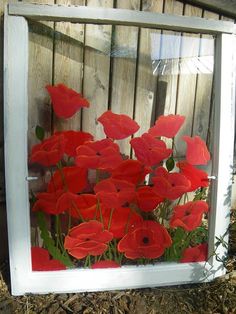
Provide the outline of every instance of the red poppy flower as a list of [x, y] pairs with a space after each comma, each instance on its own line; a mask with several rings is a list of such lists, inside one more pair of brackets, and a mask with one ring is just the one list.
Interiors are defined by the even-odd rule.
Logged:
[[62, 195], [63, 191], [64, 190], [58, 190], [54, 192], [47, 192], [37, 193], [36, 196], [37, 200], [34, 204], [32, 210], [35, 211], [42, 211], [48, 214], [57, 215], [63, 212], [64, 211], [57, 207], [57, 202], [60, 196]]
[[162, 140], [156, 139], [148, 133], [144, 133], [141, 137], [133, 138], [130, 142], [131, 145], [134, 150], [136, 156], [138, 160], [148, 166], [153, 166], [158, 164], [165, 159], [171, 155], [172, 151], [172, 149], [168, 149], [165, 144]]
[[87, 99], [83, 98], [81, 94], [69, 88], [63, 84], [59, 84], [55, 86], [47, 85], [46, 88], [50, 96], [54, 112], [60, 118], [64, 118], [66, 119], [71, 117], [79, 110], [83, 107], [89, 107], [89, 103]]
[[114, 208], [121, 207], [123, 204], [131, 202], [135, 197], [135, 188], [134, 184], [131, 183], [123, 180], [119, 180], [110, 178], [109, 179], [103, 180], [98, 183], [94, 188], [94, 190], [98, 198], [102, 204], [106, 207], [110, 208]]
[[114, 238], [120, 239], [121, 238], [132, 228], [136, 227], [135, 226], [140, 224], [143, 220], [143, 218], [130, 208], [126, 207], [121, 207], [119, 208], [107, 209], [102, 212], [104, 224], [105, 229], [109, 229], [110, 232], [112, 232]]
[[61, 190], [68, 191], [73, 193], [77, 193], [80, 192], [86, 187], [87, 183], [87, 170], [83, 168], [82, 168], [74, 166], [70, 167], [65, 167], [60, 170], [62, 171], [56, 170], [48, 185], [48, 192], [52, 192], [57, 190]]
[[67, 268], [58, 260], [52, 259], [51, 260], [48, 252], [46, 249], [39, 247], [32, 247], [31, 250], [32, 270], [35, 271], [49, 271], [64, 270]]
[[166, 116], [163, 115], [158, 118], [155, 123], [155, 126], [151, 127], [148, 131], [148, 133], [155, 137], [159, 137], [163, 136], [169, 138], [173, 138], [177, 133], [183, 124], [185, 120], [185, 117], [180, 115], [175, 115], [171, 114]]
[[136, 185], [138, 184], [144, 180], [146, 175], [151, 172], [151, 168], [145, 166], [140, 162], [141, 161], [128, 159], [121, 162], [121, 164], [116, 168], [111, 171], [111, 174], [112, 178], [121, 180], [125, 180]]
[[154, 210], [160, 203], [164, 201], [164, 198], [159, 196], [152, 187], [148, 186], [144, 186], [137, 189], [136, 196], [137, 204], [140, 209], [145, 212], [150, 212]]
[[93, 136], [89, 133], [78, 131], [68, 130], [70, 131], [57, 132], [54, 134], [59, 135], [63, 135], [66, 140], [65, 147], [65, 151], [64, 149], [65, 154], [66, 154], [71, 157], [76, 157], [76, 148], [81, 145], [88, 141], [92, 141], [93, 140]]
[[103, 140], [92, 142], [88, 142], [85, 144], [78, 147], [76, 151], [77, 153], [76, 164], [81, 167], [93, 169], [97, 169], [109, 171], [115, 168], [122, 162], [122, 158], [119, 150], [119, 146], [109, 139], [103, 139]]
[[195, 201], [187, 202], [187, 203], [183, 205], [179, 205], [175, 206], [173, 210], [173, 214], [170, 220], [170, 226], [173, 228], [177, 227], [181, 227], [187, 231], [191, 231], [195, 229], [199, 226], [201, 225], [203, 213], [209, 212], [208, 211], [208, 205], [205, 201], [199, 200], [200, 201]]
[[189, 191], [191, 184], [191, 183], [183, 174], [177, 173], [168, 173], [168, 171], [163, 167], [159, 167], [155, 172], [156, 176], [152, 178], [154, 184], [154, 188], [157, 194], [162, 197], [166, 198], [170, 200], [174, 200], [178, 198], [185, 193]]
[[95, 263], [91, 266], [92, 269], [109, 268], [117, 268], [121, 266], [116, 262], [111, 260], [101, 260], [103, 261], [99, 261]]
[[60, 212], [68, 211], [70, 215], [76, 218], [81, 218], [85, 220], [90, 219], [95, 219], [96, 217], [97, 199], [95, 195], [91, 194], [84, 194], [78, 195], [70, 192], [66, 192], [61, 195], [57, 202], [57, 210]]
[[118, 246], [118, 252], [124, 252], [125, 256], [130, 259], [145, 258], [153, 259], [162, 256], [166, 248], [171, 246], [172, 242], [171, 238], [166, 229], [160, 224], [154, 221], [146, 220], [141, 223], [134, 229], [128, 233], [119, 241]]
[[65, 238], [64, 246], [68, 251], [68, 253], [78, 259], [82, 259], [88, 255], [97, 256], [102, 254], [106, 251], [107, 247], [107, 243], [111, 241], [113, 237], [111, 233], [106, 230], [103, 230], [103, 226], [99, 221], [90, 220], [92, 221], [82, 223], [75, 227], [70, 230], [68, 235]]
[[208, 175], [205, 171], [198, 169], [187, 162], [185, 161], [181, 161], [176, 164], [180, 169], [182, 174], [191, 182], [191, 186], [189, 190], [189, 192], [191, 191], [195, 191], [197, 188], [202, 187], [207, 187], [209, 184]]
[[55, 165], [62, 159], [65, 149], [65, 145], [66, 141], [63, 135], [54, 135], [49, 138], [44, 140], [39, 144], [33, 146], [32, 149], [30, 158], [30, 162], [33, 163], [37, 163], [46, 167], [50, 166]]
[[210, 159], [210, 154], [208, 150], [205, 142], [198, 136], [192, 137], [192, 138], [188, 136], [183, 136], [182, 139], [187, 143], [186, 159], [189, 164], [196, 165], [206, 165]]
[[118, 140], [126, 138], [138, 131], [139, 127], [140, 128], [138, 124], [128, 116], [123, 114], [116, 114], [110, 111], [105, 111], [97, 120], [103, 125], [104, 131], [107, 137]]
[[199, 262], [206, 261], [208, 256], [208, 245], [205, 243], [192, 247], [191, 247], [184, 250], [182, 257], [180, 260], [180, 262], [184, 263]]

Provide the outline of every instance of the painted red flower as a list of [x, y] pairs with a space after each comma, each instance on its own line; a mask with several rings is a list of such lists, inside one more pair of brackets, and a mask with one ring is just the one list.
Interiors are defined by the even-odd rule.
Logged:
[[152, 187], [148, 186], [142, 186], [144, 187], [139, 187], [136, 192], [136, 196], [137, 204], [140, 209], [145, 212], [150, 212], [154, 210], [160, 203], [164, 201], [164, 198], [159, 196]]
[[103, 230], [103, 225], [99, 222], [94, 220], [90, 220], [92, 221], [82, 223], [75, 227], [70, 229], [69, 233], [65, 238], [64, 246], [68, 251], [69, 254], [78, 259], [81, 259], [89, 255], [96, 256], [103, 254], [107, 248], [107, 243], [111, 241], [113, 237], [111, 233], [107, 230]]
[[119, 150], [119, 146], [109, 139], [103, 139], [103, 140], [91, 142], [87, 142], [87, 143], [78, 147], [76, 151], [77, 151], [76, 164], [81, 167], [93, 169], [97, 169], [109, 171], [115, 168], [122, 162], [122, 158]]
[[179, 205], [175, 206], [173, 210], [173, 214], [170, 220], [170, 227], [174, 228], [177, 227], [181, 227], [187, 231], [191, 231], [195, 229], [200, 226], [202, 221], [202, 217], [204, 213], [208, 212], [208, 205], [205, 201], [199, 200], [200, 201], [195, 201], [187, 202], [187, 203], [183, 205]]
[[180, 260], [180, 262], [185, 263], [198, 262], [202, 262], [207, 260], [208, 256], [208, 247], [207, 243], [203, 243], [194, 247], [186, 248], [183, 253], [182, 257]]
[[109, 230], [113, 235], [113, 237], [119, 239], [123, 237], [130, 229], [135, 227], [135, 226], [140, 224], [143, 220], [143, 218], [133, 210], [131, 208], [125, 207], [121, 207], [119, 208], [107, 209], [102, 212], [104, 224], [105, 229]]
[[181, 173], [191, 182], [191, 186], [189, 190], [190, 193], [190, 191], [194, 191], [198, 188], [203, 187], [208, 187], [209, 184], [208, 175], [205, 171], [199, 169], [193, 166], [187, 162], [185, 161], [181, 161], [176, 164], [180, 169]]
[[118, 252], [124, 252], [125, 256], [130, 259], [145, 258], [154, 259], [152, 258], [157, 258], [163, 255], [166, 248], [171, 246], [172, 242], [171, 238], [166, 229], [160, 224], [154, 221], [150, 220], [146, 220], [139, 224], [141, 225], [135, 227], [132, 231], [128, 232], [118, 243]]
[[163, 115], [159, 117], [156, 121], [154, 126], [149, 129], [148, 132], [151, 135], [155, 137], [159, 137], [163, 136], [169, 138], [173, 138], [177, 133], [182, 126], [185, 120], [185, 117], [180, 115], [175, 115], [171, 114], [166, 116]]
[[57, 202], [57, 210], [60, 212], [68, 211], [71, 216], [85, 220], [90, 219], [95, 219], [96, 217], [96, 213], [97, 203], [97, 199], [95, 195], [91, 194], [82, 194], [78, 195], [70, 192], [64, 192], [60, 197]]
[[79, 110], [83, 107], [89, 107], [89, 103], [87, 99], [83, 98], [81, 94], [69, 88], [63, 84], [59, 84], [55, 86], [47, 85], [46, 88], [50, 96], [54, 112], [59, 118], [63, 118], [66, 119], [71, 117]]
[[30, 163], [37, 163], [41, 165], [46, 167], [56, 165], [62, 158], [64, 154], [65, 150], [65, 145], [66, 141], [63, 135], [54, 135], [49, 138], [44, 140], [39, 144], [34, 145], [32, 148], [30, 158]]
[[123, 180], [119, 180], [110, 178], [109, 179], [103, 180], [98, 183], [94, 188], [95, 194], [96, 192], [97, 197], [104, 206], [110, 208], [115, 208], [120, 207], [126, 203], [128, 203], [132, 201], [135, 197], [135, 185], [129, 182]]
[[32, 210], [35, 211], [42, 211], [48, 214], [55, 215], [57, 215], [63, 212], [64, 211], [57, 207], [57, 202], [60, 196], [62, 195], [63, 191], [64, 190], [58, 190], [54, 192], [47, 192], [37, 193], [36, 196], [37, 200], [34, 204]]
[[124, 114], [116, 114], [108, 110], [108, 111], [104, 112], [97, 120], [103, 125], [104, 131], [107, 137], [118, 140], [126, 138], [138, 131], [139, 127], [140, 128], [138, 124], [128, 116]]
[[186, 143], [187, 144], [186, 157], [187, 162], [192, 165], [206, 165], [210, 159], [210, 154], [208, 150], [205, 142], [198, 136], [192, 137], [192, 138], [188, 136], [183, 136], [182, 138]]
[[103, 268], [101, 269], [108, 268], [117, 268], [121, 266], [116, 262], [112, 260], [103, 260], [101, 261], [96, 262], [90, 267], [93, 269], [99, 269]]
[[154, 188], [157, 194], [162, 197], [170, 200], [174, 200], [178, 198], [185, 193], [188, 192], [191, 186], [191, 182], [182, 174], [178, 173], [169, 173], [164, 167], [160, 167], [155, 171], [155, 175], [152, 179], [154, 184]]
[[51, 260], [48, 252], [46, 249], [39, 247], [32, 247], [31, 250], [32, 270], [35, 271], [49, 271], [64, 270], [67, 268], [58, 260], [52, 259]]
[[69, 131], [56, 132], [55, 134], [58, 135], [63, 135], [66, 140], [65, 147], [65, 151], [64, 149], [65, 154], [66, 154], [71, 157], [76, 157], [76, 148], [81, 145], [88, 141], [92, 141], [93, 140], [93, 136], [89, 133], [86, 132], [69, 130]]
[[125, 180], [136, 185], [144, 181], [146, 175], [151, 172], [151, 168], [144, 165], [139, 161], [137, 160], [133, 160], [129, 159], [121, 162], [119, 166], [112, 170], [111, 173], [112, 178], [121, 180]]
[[65, 167], [60, 170], [55, 171], [55, 172], [48, 185], [48, 192], [51, 192], [59, 190], [70, 191], [68, 192], [76, 193], [81, 192], [87, 185], [87, 171], [86, 169], [75, 166], [70, 166], [72, 167]]
[[162, 140], [156, 139], [148, 133], [144, 133], [141, 137], [133, 138], [130, 142], [131, 145], [134, 150], [136, 156], [138, 160], [148, 166], [153, 166], [158, 164], [165, 159], [171, 155], [172, 151], [172, 149], [168, 149], [165, 144]]

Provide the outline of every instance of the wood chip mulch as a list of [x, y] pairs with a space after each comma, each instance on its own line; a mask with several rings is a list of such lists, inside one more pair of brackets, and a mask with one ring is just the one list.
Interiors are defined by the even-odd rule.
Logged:
[[234, 218], [230, 230], [230, 237], [229, 258], [227, 264], [228, 272], [226, 276], [217, 279], [210, 283], [160, 288], [151, 288], [120, 291], [98, 292], [94, 293], [60, 294], [36, 295], [28, 295], [17, 297], [11, 296], [7, 283], [9, 282], [7, 278], [9, 268], [7, 263], [0, 265], [0, 314], [11, 314], [15, 313], [22, 314], [69, 314], [73, 313], [78, 314], [156, 314], [162, 314], [203, 313], [216, 314], [220, 313], [229, 314], [236, 313], [236, 221]]

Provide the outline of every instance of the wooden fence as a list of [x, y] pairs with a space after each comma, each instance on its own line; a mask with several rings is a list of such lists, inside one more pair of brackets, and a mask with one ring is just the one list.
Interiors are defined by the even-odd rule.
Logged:
[[[29, 44], [30, 49], [29, 63], [29, 149], [36, 142], [35, 135], [35, 125], [41, 125], [49, 135], [53, 130], [70, 129], [83, 130], [93, 133], [97, 139], [104, 137], [101, 125], [97, 123], [96, 118], [109, 108], [114, 112], [127, 114], [135, 119], [141, 126], [139, 134], [147, 130], [156, 117], [161, 114], [178, 113], [187, 117], [186, 124], [178, 136], [179, 140], [183, 134], [198, 135], [210, 143], [211, 115], [211, 89], [213, 76], [211, 72], [206, 73], [198, 69], [187, 74], [179, 70], [174, 73], [174, 69], [179, 67], [184, 51], [191, 50], [190, 55], [198, 57], [202, 56], [212, 43], [208, 35], [191, 35], [192, 42], [189, 46], [189, 34], [182, 34], [177, 32], [153, 30], [135, 27], [73, 24], [69, 23], [30, 23], [30, 31]], [[71, 5], [79, 5], [112, 7], [172, 14], [203, 17], [211, 19], [218, 19], [231, 20], [217, 14], [174, 0], [41, 0], [36, 3]], [[82, 111], [68, 121], [63, 121], [52, 115], [48, 94], [44, 85], [62, 83], [82, 93], [90, 100], [91, 107]], [[0, 158], [1, 172], [0, 199], [1, 203], [0, 218], [4, 226], [0, 226], [0, 237], [6, 241], [4, 196], [3, 179], [3, 132], [0, 131]], [[177, 58], [171, 61], [171, 71], [163, 70], [168, 54], [170, 50], [178, 51]], [[155, 51], [162, 62], [157, 65], [151, 55], [153, 39], [159, 43]], [[179, 156], [183, 155], [184, 145], [177, 139], [176, 146]], [[2, 109], [3, 80], [0, 74], [0, 103]], [[3, 45], [1, 36], [0, 47], [0, 71], [2, 74], [2, 57]], [[126, 139], [126, 144], [121, 144], [121, 149], [126, 155], [130, 153]], [[0, 13], [3, 11], [5, 0], [0, 1]], [[3, 34], [3, 26], [1, 18], [1, 35]]]

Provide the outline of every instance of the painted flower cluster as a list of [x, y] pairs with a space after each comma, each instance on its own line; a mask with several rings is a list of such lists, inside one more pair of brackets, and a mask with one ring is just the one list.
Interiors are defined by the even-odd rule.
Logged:
[[[152, 127], [140, 136], [134, 136], [140, 127], [135, 121], [126, 115], [113, 113], [109, 109], [96, 120], [103, 126], [104, 138], [97, 141], [92, 134], [81, 131], [67, 130], [53, 133], [50, 137], [44, 139], [44, 130], [37, 125], [36, 134], [40, 142], [32, 147], [29, 158], [29, 164], [40, 167], [50, 174], [47, 184], [46, 190], [32, 194], [31, 201], [33, 214], [36, 218], [41, 244], [32, 246], [32, 270], [57, 270], [75, 267], [88, 267], [93, 268], [116, 267], [126, 264], [144, 264], [162, 261], [197, 262], [207, 260], [207, 224], [203, 222], [209, 210], [206, 200], [209, 182], [207, 173], [196, 166], [208, 164], [211, 157], [204, 141], [198, 136], [182, 136], [186, 146], [186, 157], [177, 161], [175, 157], [174, 138], [184, 123], [185, 117], [178, 115], [160, 116]], [[79, 109], [89, 107], [89, 102], [82, 95], [62, 84], [46, 87], [51, 99], [51, 103], [56, 117], [69, 120]], [[130, 143], [133, 159], [121, 153], [118, 141], [131, 137]], [[167, 148], [166, 139], [172, 144]]]

